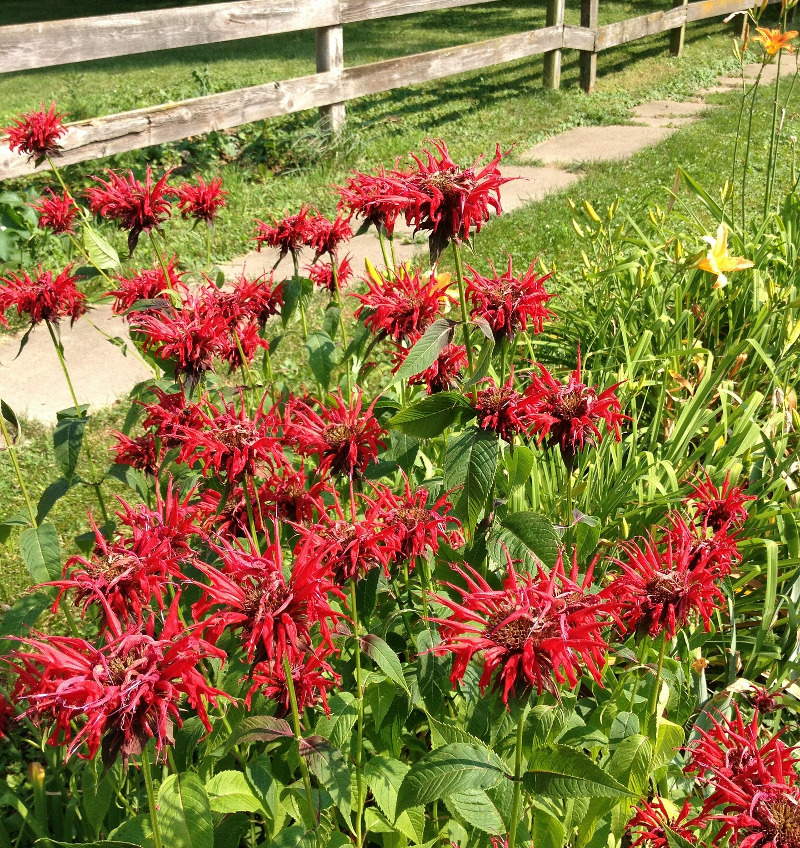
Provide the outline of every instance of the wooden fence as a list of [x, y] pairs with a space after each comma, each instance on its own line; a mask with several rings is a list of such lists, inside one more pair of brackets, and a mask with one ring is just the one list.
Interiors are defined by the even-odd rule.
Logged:
[[[564, 25], [565, 0], [548, 0], [545, 27], [473, 43], [345, 68], [343, 58], [343, 24], [491, 2], [497, 0], [242, 0], [205, 5], [0, 27], [0, 74], [124, 55], [316, 29], [316, 74], [71, 123], [56, 161], [69, 164], [183, 139], [190, 136], [318, 107], [334, 131], [342, 125], [348, 100], [534, 56], [544, 54], [544, 86], [556, 89], [560, 83], [562, 49], [580, 50], [580, 76], [582, 88], [590, 93], [595, 85], [597, 53], [649, 35], [669, 31], [672, 54], [680, 55], [686, 24], [750, 8], [754, 0], [673, 0], [674, 8], [601, 26], [597, 25], [599, 0], [581, 0], [581, 26]], [[0, 147], [0, 180], [34, 172], [33, 162]]]

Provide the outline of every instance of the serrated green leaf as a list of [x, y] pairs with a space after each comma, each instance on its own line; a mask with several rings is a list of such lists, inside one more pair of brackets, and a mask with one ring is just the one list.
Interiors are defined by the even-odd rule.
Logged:
[[228, 814], [239, 812], [256, 812], [262, 810], [262, 805], [251, 789], [244, 773], [233, 770], [228, 770], [217, 773], [206, 782], [205, 787], [209, 800], [210, 808], [213, 813]]
[[65, 478], [70, 481], [73, 477], [79, 456], [82, 449], [84, 435], [88, 419], [84, 417], [77, 417], [73, 418], [66, 418], [59, 421], [53, 431], [53, 443], [55, 457]]
[[696, 843], [692, 843], [668, 826], [664, 824], [664, 831], [669, 848], [696, 848]]
[[471, 427], [448, 443], [443, 464], [445, 489], [459, 490], [454, 496], [454, 512], [468, 527], [471, 534], [474, 530], [478, 518], [485, 507], [487, 498], [493, 483], [499, 455], [499, 440], [495, 434], [478, 427]]
[[320, 331], [310, 332], [305, 342], [305, 345], [309, 359], [309, 365], [314, 376], [323, 388], [327, 389], [330, 383], [331, 374], [336, 365], [336, 347], [333, 341], [327, 333]]
[[120, 268], [120, 262], [118, 254], [112, 245], [99, 233], [86, 223], [82, 229], [84, 247], [92, 264], [101, 270], [114, 270]]
[[428, 327], [422, 336], [411, 348], [401, 366], [394, 376], [393, 382], [406, 380], [419, 374], [431, 367], [437, 360], [441, 351], [452, 341], [453, 329], [456, 323], [446, 318], [439, 318]]
[[28, 528], [20, 533], [19, 544], [22, 558], [31, 576], [35, 583], [42, 583], [59, 579], [62, 575], [60, 544], [56, 529], [51, 523], [46, 522], [35, 528]]
[[387, 422], [389, 427], [396, 429], [408, 435], [421, 439], [432, 438], [440, 434], [448, 427], [458, 422], [463, 422], [474, 417], [475, 413], [467, 399], [455, 392], [441, 392], [424, 398], [397, 413]]
[[533, 844], [537, 848], [563, 848], [565, 834], [563, 822], [548, 811], [537, 805], [533, 809], [533, 825], [531, 833]]
[[321, 785], [327, 789], [346, 821], [350, 820], [351, 800], [351, 789], [350, 770], [339, 750], [333, 747], [329, 740], [317, 735], [301, 739], [300, 746], [301, 755], [307, 760], [310, 770], [315, 776]]
[[605, 767], [606, 771], [622, 784], [626, 786], [636, 795], [642, 795], [649, 779], [653, 757], [653, 749], [648, 739], [640, 734], [636, 734], [623, 739], [614, 749], [613, 753]]
[[516, 559], [528, 552], [533, 553], [546, 567], [553, 567], [558, 557], [559, 538], [552, 524], [547, 518], [532, 511], [523, 511], [508, 514], [500, 523], [500, 528], [495, 532], [494, 539], [505, 544], [512, 559]]
[[47, 486], [40, 498], [37, 507], [37, 515], [36, 520], [37, 524], [43, 523], [47, 515], [58, 500], [68, 493], [72, 487], [81, 483], [81, 479], [74, 474], [71, 479], [61, 478]]
[[[21, 434], [21, 428], [17, 417], [13, 410], [4, 400], [0, 399], [0, 413], [4, 420], [8, 437], [12, 446], [18, 442]], [[0, 437], [4, 443], [0, 447], [0, 451], [5, 450], [7, 446], [1, 430]], [[26, 336], [29, 336], [30, 332], [29, 330]]]
[[534, 461], [534, 455], [532, 450], [524, 445], [520, 445], [513, 448], [506, 460], [506, 468], [508, 472], [509, 480], [509, 489], [512, 490], [525, 484], [530, 478]]
[[485, 833], [492, 835], [499, 835], [505, 831], [505, 826], [501, 816], [484, 789], [472, 789], [450, 794], [444, 799], [449, 810], [468, 824]]
[[631, 797], [632, 793], [623, 785], [608, 774], [584, 753], [568, 746], [558, 745], [535, 749], [530, 758], [527, 770], [523, 776], [523, 783], [527, 791], [537, 795], [542, 795], [553, 798], [586, 798], [597, 797], [618, 798]]
[[209, 798], [199, 777], [194, 772], [186, 772], [179, 775], [169, 775], [158, 790], [157, 816], [163, 844], [172, 848], [214, 848], [213, 826]]
[[658, 719], [656, 742], [654, 747], [652, 769], [655, 770], [669, 763], [677, 754], [679, 749], [683, 744], [685, 736], [683, 728], [665, 719]]
[[375, 634], [368, 634], [361, 639], [361, 647], [364, 653], [374, 661], [385, 675], [409, 694], [410, 690], [404, 678], [402, 667], [396, 653], [387, 645], [385, 641]]
[[314, 729], [315, 734], [330, 740], [334, 747], [344, 748], [349, 739], [358, 714], [354, 698], [349, 692], [343, 691], [328, 697], [329, 714], [321, 713]]
[[52, 598], [43, 592], [35, 592], [21, 596], [5, 613], [0, 621], [0, 638], [5, 638], [26, 635], [28, 629], [34, 625], [41, 614], [52, 602]]

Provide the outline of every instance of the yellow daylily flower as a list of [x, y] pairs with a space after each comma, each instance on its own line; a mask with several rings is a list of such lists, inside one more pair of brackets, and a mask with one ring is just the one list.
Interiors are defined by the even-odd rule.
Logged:
[[714, 288], [721, 288], [728, 284], [727, 273], [742, 270], [755, 266], [753, 262], [742, 257], [729, 256], [727, 244], [728, 229], [725, 224], [721, 222], [715, 237], [705, 235], [702, 239], [709, 244], [710, 249], [706, 256], [697, 262], [694, 266], [710, 273], [716, 277]]
[[793, 52], [793, 46], [789, 43], [799, 35], [798, 31], [792, 31], [782, 32], [778, 29], [772, 29], [761, 27], [757, 27], [757, 35], [752, 39], [761, 43], [768, 57], [773, 58], [780, 50], [785, 49], [789, 52]]

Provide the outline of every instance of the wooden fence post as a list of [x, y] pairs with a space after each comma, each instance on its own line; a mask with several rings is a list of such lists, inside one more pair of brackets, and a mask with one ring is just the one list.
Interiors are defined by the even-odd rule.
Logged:
[[[344, 67], [343, 48], [343, 29], [341, 25], [326, 27], [316, 29], [316, 69], [318, 73], [333, 71], [341, 73]], [[346, 111], [345, 102], [338, 102], [320, 108], [321, 120], [328, 130], [337, 134], [342, 128], [345, 121]]]
[[[685, 23], [680, 27], [670, 31], [670, 52], [672, 56], [679, 57], [682, 55], [684, 45], [686, 24]], [[687, 6], [688, 0], [673, 0], [673, 8]]]
[[[561, 49], [544, 53], [544, 63], [543, 84], [546, 89], [556, 89], [560, 88], [561, 70]], [[559, 26], [563, 27], [564, 21], [565, 0], [547, 0], [546, 15], [546, 27]]]
[[[595, 90], [597, 62], [597, 52], [593, 51], [580, 51], [580, 85], [584, 92], [591, 94]], [[590, 28], [596, 38], [599, 22], [599, 0], [581, 0], [581, 27]]]

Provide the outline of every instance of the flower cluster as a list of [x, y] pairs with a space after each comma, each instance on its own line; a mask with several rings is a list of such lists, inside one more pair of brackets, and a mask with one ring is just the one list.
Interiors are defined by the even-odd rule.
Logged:
[[76, 283], [80, 278], [72, 274], [72, 264], [57, 274], [50, 270], [45, 270], [40, 266], [33, 277], [23, 270], [16, 273], [10, 273], [0, 279], [0, 321], [4, 326], [8, 326], [6, 312], [14, 306], [20, 316], [26, 315], [33, 326], [42, 322], [58, 323], [61, 318], [69, 317], [72, 325], [86, 310], [86, 296], [78, 290]]

